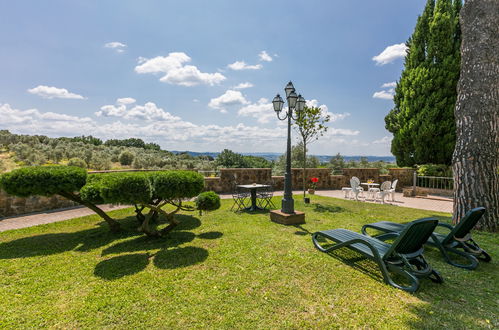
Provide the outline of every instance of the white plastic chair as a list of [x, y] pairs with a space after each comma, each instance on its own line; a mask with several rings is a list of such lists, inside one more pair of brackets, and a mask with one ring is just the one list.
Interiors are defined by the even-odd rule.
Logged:
[[395, 201], [395, 196], [396, 186], [398, 182], [398, 179], [397, 179], [393, 181], [391, 186], [390, 191], [389, 189], [392, 199], [392, 201]]
[[354, 177], [352, 177], [350, 181], [351, 189], [351, 193], [353, 193], [355, 197], [356, 202], [357, 201], [359, 200], [358, 197], [361, 192], [363, 196], [363, 191], [364, 191], [362, 187], [360, 187], [360, 181], [358, 178]]
[[378, 197], [381, 198], [382, 203], [384, 204], [386, 195], [392, 194], [391, 193], [391, 188], [392, 184], [391, 181], [386, 181], [382, 183], [380, 187], [380, 191], [376, 193], [375, 198], [375, 202], [377, 201]]

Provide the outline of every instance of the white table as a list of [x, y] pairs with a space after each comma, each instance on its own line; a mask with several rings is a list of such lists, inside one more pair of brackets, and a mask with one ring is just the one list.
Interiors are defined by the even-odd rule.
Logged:
[[[365, 183], [361, 183], [361, 185], [366, 185], [367, 187], [367, 195], [365, 196], [373, 195], [372, 199], [374, 200], [376, 198], [374, 198], [377, 191], [379, 191], [379, 189], [377, 187], [381, 185], [377, 183], [373, 183], [363, 182]], [[375, 188], [378, 189], [374, 191], [370, 191], [371, 188]]]

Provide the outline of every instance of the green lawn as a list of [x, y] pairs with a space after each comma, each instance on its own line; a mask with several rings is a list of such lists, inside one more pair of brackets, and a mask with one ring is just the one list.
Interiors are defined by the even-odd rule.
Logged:
[[499, 239], [497, 234], [475, 233], [474, 238], [493, 256], [492, 264], [481, 264], [476, 271], [462, 270], [446, 264], [435, 249], [427, 248], [427, 260], [446, 278], [442, 285], [424, 279], [417, 294], [410, 294], [384, 284], [376, 265], [347, 250], [328, 255], [317, 251], [313, 246], [310, 234], [318, 230], [340, 228], [360, 231], [362, 224], [379, 220], [407, 221], [422, 217], [435, 216], [448, 221], [450, 215], [387, 205], [379, 205], [315, 196], [309, 206], [298, 202], [296, 208], [306, 212], [307, 223], [301, 226], [284, 226], [270, 222], [268, 213], [238, 214], [229, 211], [231, 201], [225, 200], [220, 210], [200, 216], [195, 213], [180, 215], [183, 224], [166, 238], [152, 239], [136, 233], [133, 209], [125, 209], [110, 213], [122, 222], [125, 230], [120, 234], [111, 234], [96, 215], [51, 224], [0, 233], [0, 328], [188, 328], [343, 328], [347, 327], [402, 328], [498, 328], [499, 282]]

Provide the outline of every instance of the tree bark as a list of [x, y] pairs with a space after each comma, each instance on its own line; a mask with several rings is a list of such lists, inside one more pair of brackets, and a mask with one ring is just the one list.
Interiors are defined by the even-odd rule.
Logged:
[[92, 203], [83, 200], [77, 195], [73, 193], [64, 192], [60, 192], [59, 195], [85, 206], [93, 211], [100, 216], [103, 220], [107, 222], [112, 232], [118, 232], [120, 229], [120, 225], [117, 221], [113, 219], [108, 215], [101, 209]]
[[477, 229], [498, 232], [499, 216], [499, 64], [499, 0], [467, 0], [461, 10], [460, 21], [462, 32], [460, 79], [458, 85], [458, 96], [455, 111], [457, 140], [453, 158], [454, 182], [454, 216], [453, 221], [457, 224], [467, 211], [474, 207], [483, 206], [488, 210], [477, 225]]

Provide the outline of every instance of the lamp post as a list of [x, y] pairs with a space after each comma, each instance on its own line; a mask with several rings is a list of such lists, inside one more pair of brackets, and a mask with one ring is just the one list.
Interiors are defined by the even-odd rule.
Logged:
[[[301, 95], [297, 95], [294, 87], [291, 81], [284, 88], [288, 105], [288, 111], [285, 112], [283, 117], [280, 115], [283, 108], [284, 102], [280, 95], [278, 93], [272, 102], [274, 110], [279, 120], [288, 120], [287, 131], [287, 140], [286, 163], [284, 186], [284, 195], [282, 201], [281, 212], [287, 214], [294, 214], [294, 201], [292, 197], [292, 185], [291, 162], [291, 133], [292, 119], [296, 120], [296, 118], [300, 116], [305, 106], [305, 100]], [[296, 116], [292, 115], [295, 110]]]

